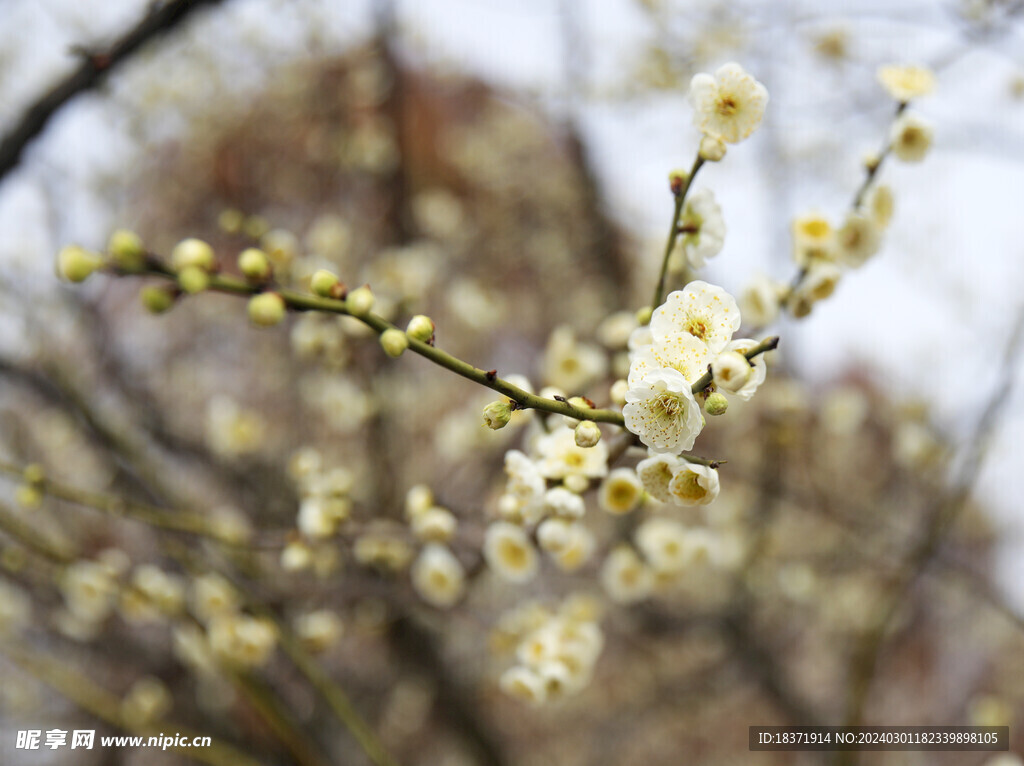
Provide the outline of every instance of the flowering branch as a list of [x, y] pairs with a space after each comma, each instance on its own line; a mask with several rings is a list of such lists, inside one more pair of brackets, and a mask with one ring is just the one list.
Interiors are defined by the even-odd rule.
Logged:
[[[749, 361], [761, 354], [776, 349], [780, 340], [778, 336], [772, 336], [763, 340], [753, 348], [743, 353], [743, 356]], [[700, 378], [691, 385], [691, 392], [695, 395], [708, 388], [713, 383], [713, 375], [709, 365], [708, 371]], [[692, 460], [689, 462], [696, 462]]]
[[[458, 375], [498, 392], [513, 401], [518, 409], [533, 409], [568, 416], [578, 420], [586, 420], [624, 426], [622, 413], [607, 409], [585, 409], [566, 401], [545, 398], [528, 392], [497, 376], [496, 371], [485, 371], [457, 358], [429, 343], [409, 337], [407, 348]], [[287, 308], [296, 311], [314, 311], [351, 316], [381, 335], [390, 330], [401, 332], [396, 326], [379, 315], [371, 313], [357, 315], [348, 310], [343, 300], [283, 289], [275, 291]], [[235, 295], [252, 296], [264, 292], [262, 287], [234, 277], [214, 274], [209, 276], [208, 289]], [[176, 280], [176, 274], [150, 258], [146, 270], [139, 272], [117, 272], [124, 274], [147, 274]]]
[[684, 177], [679, 175], [673, 175], [671, 182], [673, 195], [675, 199], [673, 215], [660, 269], [659, 276], [651, 304], [651, 310], [661, 305], [664, 293], [669, 261], [679, 234], [679, 222], [685, 203], [686, 197], [699, 170], [705, 162], [698, 152], [689, 174]]

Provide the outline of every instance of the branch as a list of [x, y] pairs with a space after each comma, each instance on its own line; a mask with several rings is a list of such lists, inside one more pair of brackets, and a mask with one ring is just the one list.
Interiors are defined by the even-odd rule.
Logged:
[[76, 96], [101, 84], [112, 70], [130, 57], [148, 42], [174, 29], [193, 11], [201, 6], [217, 4], [221, 0], [174, 0], [166, 3], [150, 3], [150, 11], [129, 31], [105, 50], [83, 54], [79, 66], [30, 105], [18, 123], [0, 140], [0, 180], [17, 165], [27, 145], [43, 131], [50, 120], [61, 108]]
[[686, 197], [699, 170], [704, 162], [698, 153], [689, 174], [679, 187], [672, 189], [675, 200], [673, 216], [663, 256], [658, 280], [651, 305], [652, 311], [660, 306], [663, 297], [669, 259], [679, 234], [678, 227], [679, 219], [682, 213]]
[[[491, 389], [514, 401], [519, 409], [534, 409], [567, 416], [576, 419], [607, 423], [624, 427], [622, 413], [607, 409], [583, 409], [565, 401], [544, 398], [530, 393], [497, 376], [496, 372], [482, 370], [428, 343], [409, 338], [409, 349], [460, 376]], [[316, 311], [350, 316], [364, 323], [379, 335], [388, 330], [398, 328], [382, 317], [371, 313], [364, 316], [355, 316], [348, 312], [344, 301], [284, 289], [274, 290], [292, 311]], [[233, 277], [214, 274], [209, 277], [209, 290], [243, 296], [251, 296], [262, 292], [265, 288]], [[168, 269], [150, 262], [147, 270], [133, 274], [157, 276], [173, 280], [177, 277]], [[113, 270], [118, 274], [125, 275], [129, 273]]]

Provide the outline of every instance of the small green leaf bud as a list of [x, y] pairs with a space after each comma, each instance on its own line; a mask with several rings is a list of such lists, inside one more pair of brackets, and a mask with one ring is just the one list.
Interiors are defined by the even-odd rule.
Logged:
[[265, 327], [277, 325], [284, 319], [286, 312], [286, 305], [279, 294], [271, 292], [265, 292], [252, 297], [248, 304], [248, 311], [249, 317], [253, 324]]
[[346, 298], [346, 309], [351, 316], [362, 317], [366, 317], [371, 311], [374, 304], [374, 295], [368, 286], [364, 286], [355, 289], [349, 292]]
[[261, 281], [267, 279], [271, 273], [271, 269], [269, 261], [265, 253], [261, 250], [257, 248], [247, 248], [240, 253], [238, 257], [238, 265], [239, 269], [244, 276], [250, 280]]
[[728, 400], [721, 392], [714, 392], [707, 397], [704, 408], [707, 415], [716, 416], [724, 414], [728, 407]]
[[340, 280], [336, 275], [329, 271], [324, 269], [320, 269], [313, 274], [310, 285], [312, 292], [322, 297], [336, 297], [335, 288], [340, 284]]
[[190, 294], [194, 294], [204, 291], [209, 285], [209, 274], [204, 268], [194, 265], [190, 265], [185, 267], [178, 272], [178, 283], [184, 291]]
[[145, 286], [140, 292], [140, 297], [142, 304], [148, 312], [155, 314], [161, 314], [173, 307], [176, 297], [173, 291], [163, 286]]
[[427, 343], [434, 337], [435, 327], [433, 321], [428, 317], [424, 315], [415, 315], [408, 323], [406, 332], [409, 338], [415, 340]]
[[653, 309], [649, 305], [637, 310], [636, 317], [639, 326], [645, 326], [649, 323], [653, 314]]
[[171, 262], [174, 269], [179, 272], [188, 267], [193, 266], [208, 270], [212, 269], [215, 263], [215, 257], [212, 247], [205, 242], [196, 238], [187, 238], [178, 243], [173, 249], [171, 255]]
[[496, 430], [503, 428], [508, 424], [511, 418], [512, 409], [508, 401], [503, 400], [499, 400], [490, 403], [483, 409], [483, 423], [489, 428]]
[[140, 237], [135, 233], [126, 229], [117, 229], [111, 234], [108, 244], [108, 251], [116, 265], [125, 271], [137, 271], [143, 268], [145, 260], [145, 247]]
[[574, 431], [575, 441], [576, 445], [582, 448], [589, 448], [593, 447], [600, 441], [601, 433], [597, 424], [592, 421], [581, 421]]
[[726, 153], [726, 145], [722, 140], [715, 136], [705, 135], [700, 142], [699, 151], [699, 155], [702, 160], [712, 162], [717, 162], [722, 160]]
[[393, 358], [398, 358], [409, 347], [409, 341], [405, 334], [401, 331], [395, 328], [389, 328], [382, 333], [379, 340], [382, 347], [387, 355]]
[[88, 250], [77, 245], [68, 245], [61, 249], [58, 255], [57, 264], [58, 273], [61, 278], [74, 283], [84, 282], [93, 272], [103, 267], [103, 257], [98, 253]]

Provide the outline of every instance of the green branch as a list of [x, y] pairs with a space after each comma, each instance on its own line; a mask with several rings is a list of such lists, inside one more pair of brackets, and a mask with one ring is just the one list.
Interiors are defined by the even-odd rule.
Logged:
[[679, 234], [679, 222], [684, 206], [686, 197], [699, 170], [705, 161], [698, 154], [688, 175], [679, 187], [672, 189], [675, 198], [674, 209], [671, 224], [664, 251], [658, 280], [650, 307], [652, 311], [662, 304], [669, 260]]

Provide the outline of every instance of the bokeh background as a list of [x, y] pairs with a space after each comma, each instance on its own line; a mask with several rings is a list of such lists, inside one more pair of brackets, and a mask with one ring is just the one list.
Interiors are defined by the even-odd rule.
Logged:
[[[264, 763], [364, 763], [367, 759], [281, 652], [249, 679], [277, 702], [294, 736], [268, 729], [253, 688], [196, 665], [173, 621], [140, 624], [120, 608], [97, 625], [73, 624], [62, 605], [59, 569], [10, 532], [28, 523], [80, 559], [127, 555], [124, 576], [149, 561], [188, 581], [207, 569], [228, 572], [284, 625], [326, 609], [345, 629], [317, 659], [402, 764], [844, 763], [986, 763], [983, 753], [772, 754], [747, 752], [747, 725], [778, 723], [1008, 723], [1014, 750], [1024, 709], [1024, 530], [1019, 347], [1014, 344], [1024, 293], [1019, 207], [1024, 194], [1024, 71], [1020, 4], [1009, 2], [685, 2], [673, 0], [348, 2], [229, 0], [210, 4], [114, 67], [105, 81], [64, 104], [0, 181], [0, 443], [5, 465], [42, 464], [53, 482], [160, 507], [195, 510], [249, 536], [242, 561], [211, 544], [49, 498], [35, 511], [18, 506], [18, 476], [3, 481], [2, 577], [32, 604], [20, 642], [96, 683], [131, 711], [139, 678], [157, 678], [168, 697], [155, 714], [209, 733]], [[923, 164], [884, 166], [897, 206], [881, 252], [805, 318], [771, 326], [783, 339], [762, 392], [707, 428], [697, 449], [722, 460], [723, 496], [696, 520], [730, 538], [743, 553], [727, 571], [701, 571], [641, 606], [605, 604], [596, 570], [621, 529], [592, 508], [596, 559], [573, 576], [551, 570], [525, 588], [503, 584], [480, 567], [479, 543], [501, 487], [503, 451], [522, 442], [527, 424], [492, 433], [479, 425], [489, 394], [417, 358], [384, 359], [374, 341], [338, 320], [299, 316], [270, 332], [247, 326], [243, 301], [201, 294], [154, 318], [138, 304], [139, 281], [100, 276], [73, 288], [55, 279], [53, 256], [68, 241], [101, 249], [114, 227], [129, 226], [161, 255], [186, 235], [206, 238], [224, 260], [259, 242], [296, 282], [327, 265], [353, 285], [367, 280], [396, 322], [423, 312], [437, 322], [439, 345], [479, 366], [586, 393], [602, 407], [623, 360], [604, 318], [648, 301], [671, 208], [667, 172], [689, 165], [698, 140], [685, 95], [690, 76], [735, 59], [767, 86], [771, 99], [762, 129], [698, 178], [720, 200], [727, 227], [726, 245], [701, 276], [736, 294], [759, 272], [786, 281], [792, 274], [790, 220], [813, 209], [839, 221], [863, 176], [862, 157], [883, 141], [894, 109], [874, 76], [879, 64], [918, 61], [936, 70], [938, 89], [915, 107], [935, 124], [935, 146]], [[0, 2], [0, 135], [7, 135], [41, 94], [136, 23], [150, 3]], [[576, 592], [598, 600], [606, 643], [590, 687], [557, 705], [534, 709], [503, 697], [501, 614], [531, 599], [556, 600]], [[11, 660], [0, 666], [3, 763], [184, 763], [183, 755], [124, 750], [15, 751], [17, 729], [119, 728], [88, 716]], [[402, 521], [406, 491], [422, 483], [461, 520], [457, 552], [472, 574], [469, 596], [450, 613], [422, 605], [404, 571], [417, 546]], [[344, 474], [354, 519], [331, 541], [303, 541], [294, 530], [308, 450]], [[285, 548], [306, 564], [284, 566]]]

